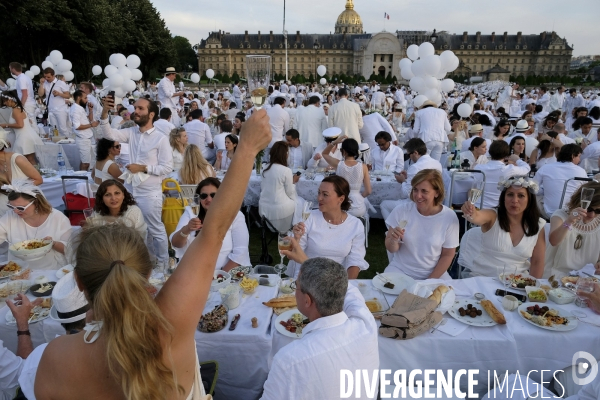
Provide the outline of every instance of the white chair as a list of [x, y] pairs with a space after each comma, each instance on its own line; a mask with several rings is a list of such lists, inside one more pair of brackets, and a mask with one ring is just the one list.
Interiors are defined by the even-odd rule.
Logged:
[[182, 192], [182, 196], [185, 198], [189, 198], [193, 199], [196, 189], [198, 185], [190, 184], [180, 184], [180, 187]]
[[68, 159], [62, 145], [57, 145], [49, 144], [47, 145], [35, 145], [35, 153], [41, 167], [42, 168], [49, 169], [58, 170], [58, 164], [57, 159], [60, 151], [65, 161], [65, 165], [67, 170], [72, 169]]

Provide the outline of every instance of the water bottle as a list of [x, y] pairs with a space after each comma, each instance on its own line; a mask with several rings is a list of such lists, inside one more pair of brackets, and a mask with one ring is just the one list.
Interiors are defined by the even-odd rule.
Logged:
[[461, 165], [460, 158], [460, 150], [457, 149], [456, 152], [456, 154], [454, 158], [454, 168], [459, 169], [460, 169]]
[[66, 174], [66, 165], [64, 157], [63, 157], [61, 152], [59, 152], [57, 158], [58, 168], [60, 176], [61, 175]]

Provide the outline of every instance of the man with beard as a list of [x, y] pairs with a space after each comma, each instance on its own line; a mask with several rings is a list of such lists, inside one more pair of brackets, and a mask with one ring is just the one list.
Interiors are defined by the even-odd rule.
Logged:
[[168, 261], [168, 241], [164, 225], [161, 220], [162, 206], [162, 181], [173, 169], [173, 163], [172, 150], [167, 137], [155, 129], [153, 123], [159, 118], [159, 109], [155, 102], [149, 99], [141, 98], [135, 102], [132, 118], [137, 126], [120, 130], [112, 129], [108, 123], [108, 111], [114, 107], [114, 100], [108, 97], [103, 100], [104, 106], [100, 126], [103, 137], [125, 143], [129, 143], [131, 163], [126, 167], [133, 176], [132, 184], [134, 197], [143, 214], [148, 227], [148, 240], [149, 248], [160, 262]]
[[[79, 169], [87, 171], [92, 160], [93, 155], [95, 155], [95, 142], [94, 135], [92, 128], [97, 127], [100, 122], [94, 121], [93, 114], [93, 105], [88, 103], [87, 94], [81, 90], [76, 90], [73, 95], [74, 101], [70, 108], [70, 116], [73, 131], [76, 137], [76, 143], [79, 151], [80, 159], [80, 164]], [[89, 114], [86, 115], [86, 106], [88, 106]]]

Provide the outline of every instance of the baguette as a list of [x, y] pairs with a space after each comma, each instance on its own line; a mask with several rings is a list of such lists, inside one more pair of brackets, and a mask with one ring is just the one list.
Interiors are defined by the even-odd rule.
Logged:
[[506, 324], [506, 321], [504, 315], [499, 311], [497, 309], [492, 303], [490, 300], [482, 300], [481, 303], [482, 308], [489, 314], [493, 321], [499, 324]]
[[270, 300], [267, 302], [263, 302], [264, 305], [269, 307], [276, 308], [291, 307], [295, 307], [297, 306], [296, 299], [295, 297], [282, 297], [280, 298], [274, 298]]
[[443, 295], [447, 292], [448, 292], [449, 288], [445, 285], [439, 285], [428, 298], [429, 299], [436, 301], [437, 305], [441, 303]]

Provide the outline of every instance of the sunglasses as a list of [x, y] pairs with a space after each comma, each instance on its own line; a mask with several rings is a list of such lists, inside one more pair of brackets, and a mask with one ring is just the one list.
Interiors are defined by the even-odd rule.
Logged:
[[210, 194], [211, 199], [212, 198], [214, 198], [216, 194], [216, 192], [212, 192], [214, 193], [206, 194], [208, 193], [203, 193], [199, 195], [200, 199], [203, 200], [207, 199]]
[[600, 209], [595, 209], [590, 207], [590, 208], [587, 209], [587, 212], [593, 212], [598, 215], [600, 215]]
[[119, 149], [121, 149], [121, 145], [120, 144], [118, 145], [112, 146], [112, 148]]
[[21, 212], [23, 212], [28, 208], [35, 202], [33, 201], [26, 206], [14, 206], [10, 204], [7, 204], [7, 207], [12, 210], [14, 211], [15, 210]]

